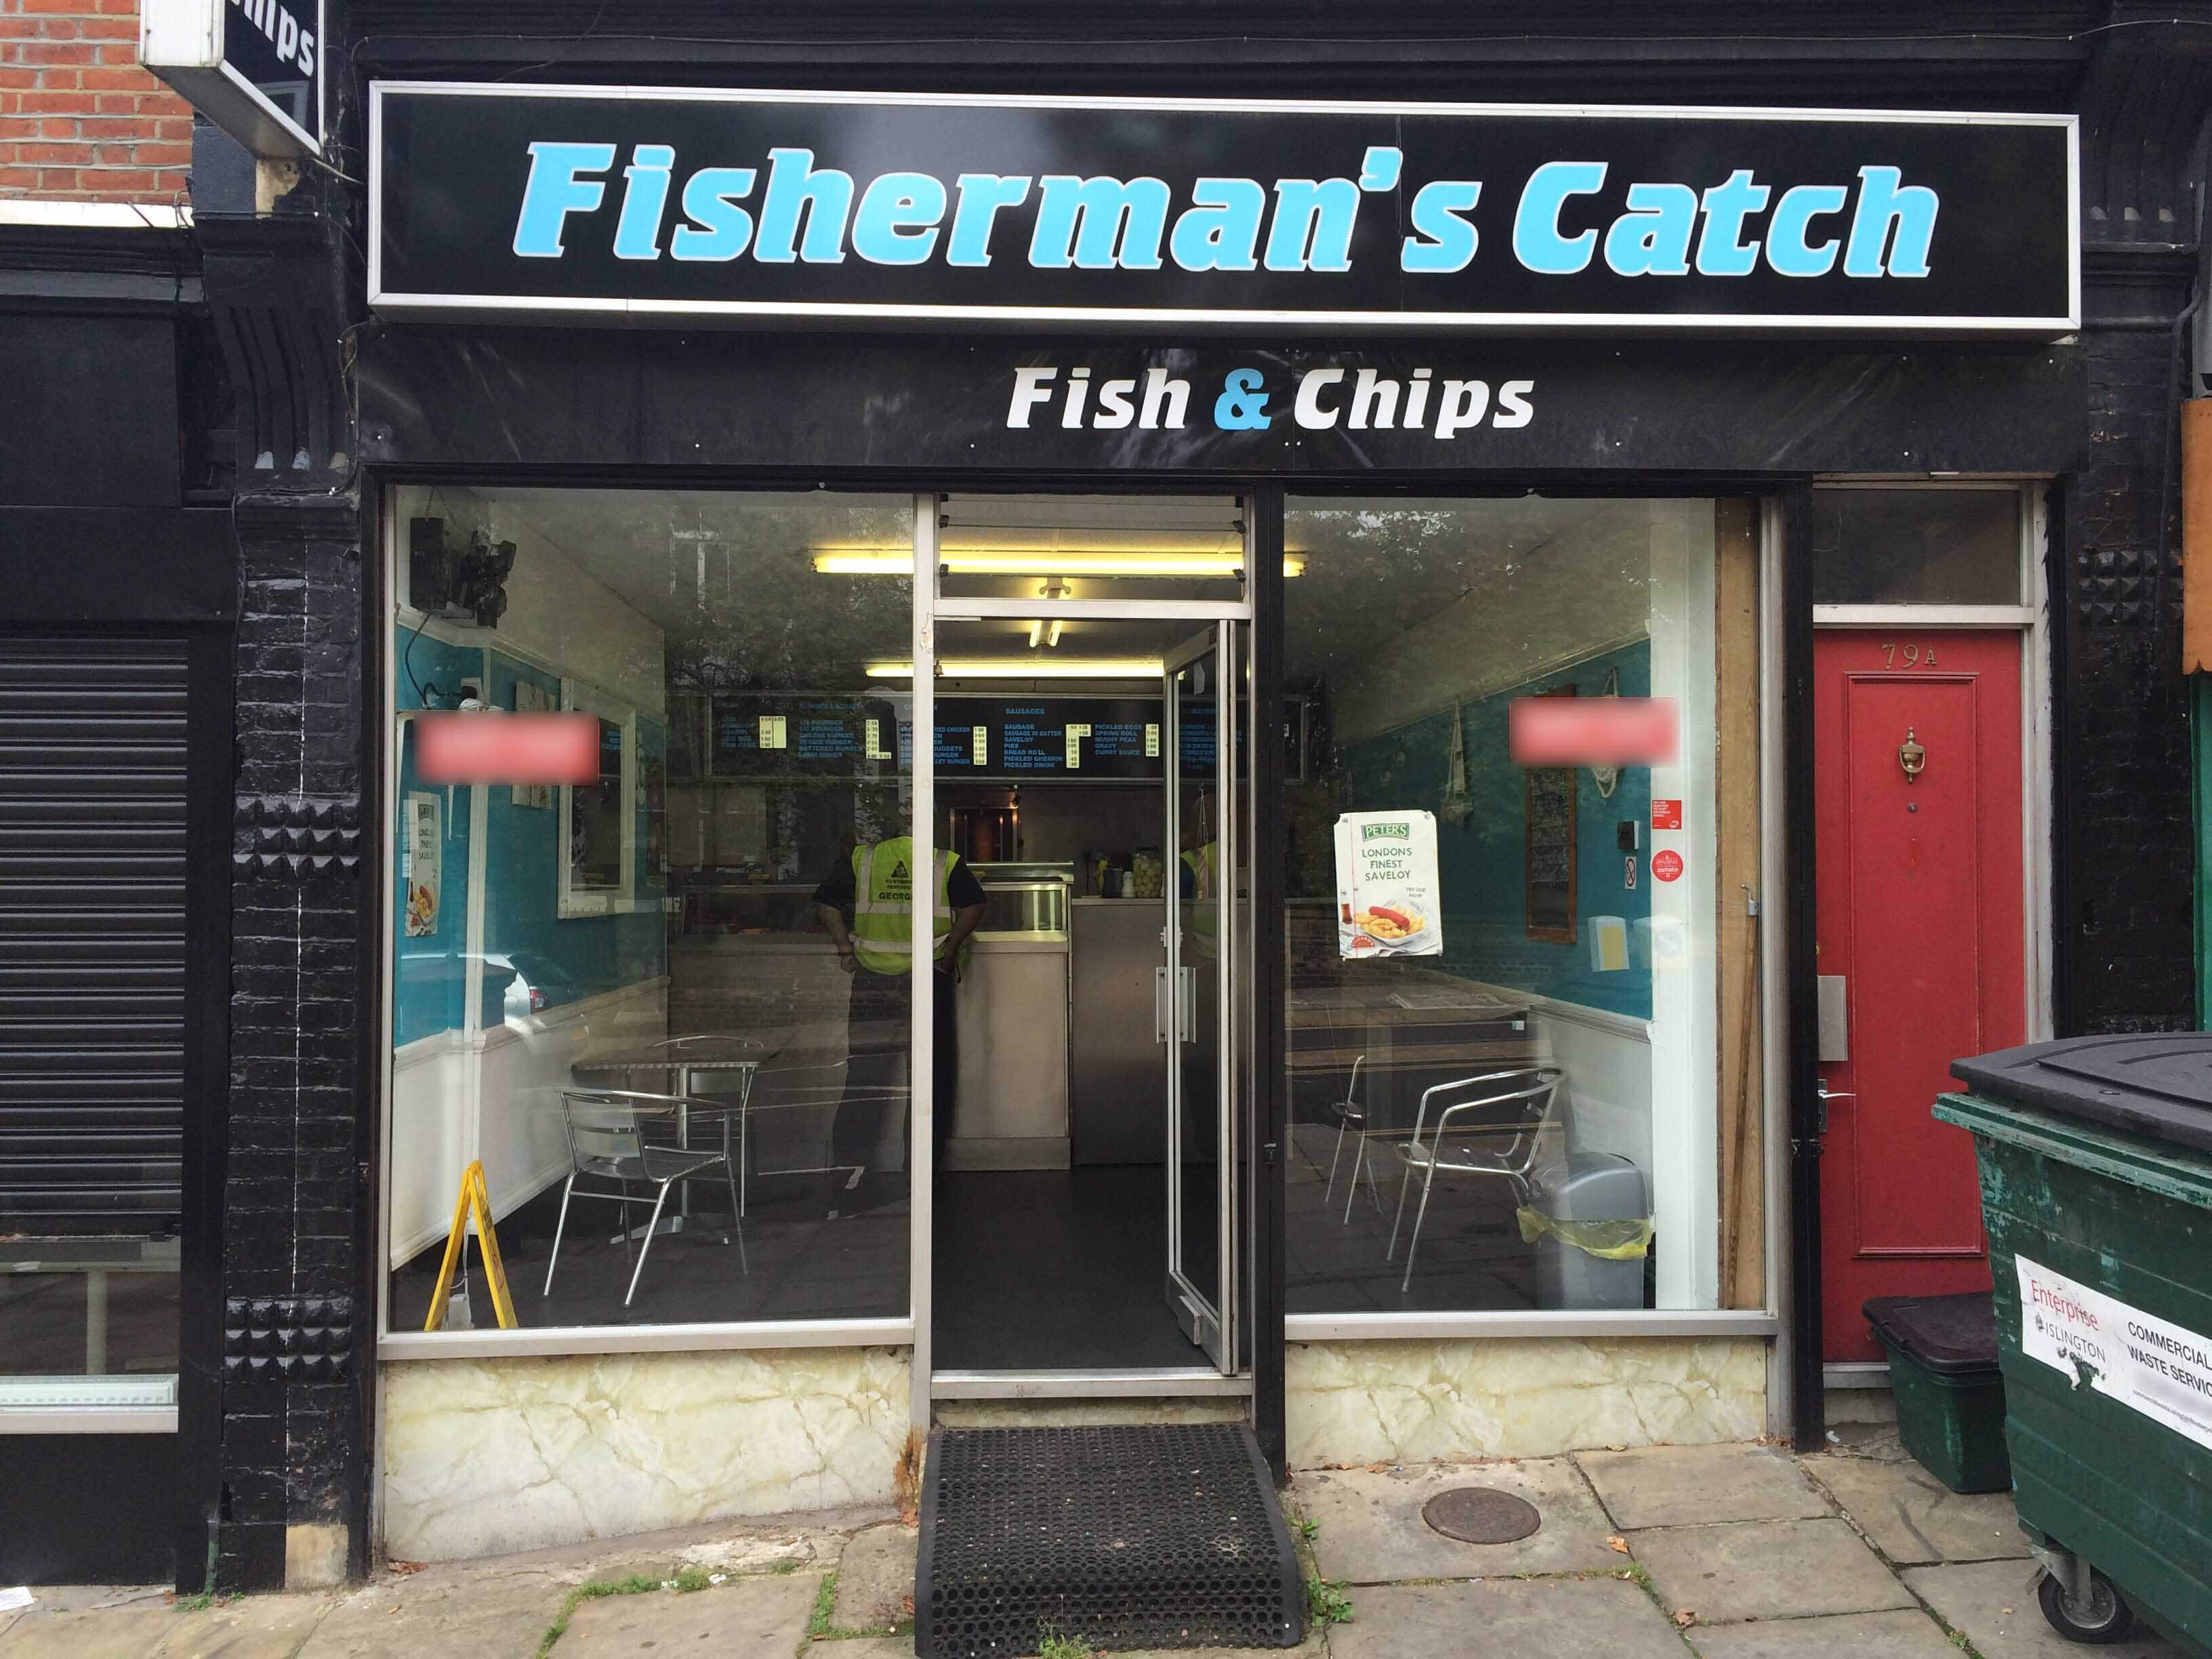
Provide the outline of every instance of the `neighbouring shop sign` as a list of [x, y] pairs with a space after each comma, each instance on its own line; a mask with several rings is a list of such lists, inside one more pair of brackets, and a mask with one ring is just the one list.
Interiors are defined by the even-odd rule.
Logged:
[[1231, 325], [1272, 330], [1346, 326], [1776, 330], [1898, 333], [2065, 332], [2078, 322], [2075, 125], [2068, 116], [842, 94], [385, 82], [372, 88], [370, 302], [390, 313], [664, 319]]
[[202, 113], [258, 155], [274, 157], [321, 155], [324, 121], [325, 31], [323, 0], [143, 0], [140, 10], [142, 63], [175, 88]]

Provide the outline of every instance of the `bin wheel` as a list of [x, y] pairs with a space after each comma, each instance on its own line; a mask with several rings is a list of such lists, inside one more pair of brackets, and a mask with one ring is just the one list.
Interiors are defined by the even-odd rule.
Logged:
[[2059, 1581], [2045, 1573], [2039, 1581], [2037, 1592], [2043, 1613], [2054, 1630], [2070, 1641], [2102, 1645], [2123, 1641], [2130, 1634], [2134, 1621], [2130, 1608], [2104, 1574], [2091, 1568], [2089, 1595], [2080, 1600], [2069, 1595]]

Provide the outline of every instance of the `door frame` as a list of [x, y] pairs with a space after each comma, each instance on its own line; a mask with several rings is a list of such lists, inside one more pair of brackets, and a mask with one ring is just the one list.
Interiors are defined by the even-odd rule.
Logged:
[[[1214, 622], [1164, 655], [1162, 666], [1164, 904], [1165, 1016], [1158, 1026], [1166, 1032], [1166, 1292], [1201, 1323], [1211, 1316], [1216, 1340], [1209, 1350], [1200, 1331], [1192, 1337], [1225, 1376], [1244, 1369], [1239, 1346], [1237, 1157], [1243, 1137], [1237, 1133], [1237, 992], [1235, 909], [1238, 815], [1245, 805], [1237, 792], [1237, 622], [1225, 618]], [[1182, 669], [1211, 655], [1214, 661], [1215, 769], [1213, 780], [1216, 846], [1214, 992], [1214, 1097], [1219, 1121], [1216, 1149], [1216, 1281], [1211, 1295], [1184, 1270], [1185, 1107], [1183, 975], [1200, 965], [1182, 961], [1185, 937], [1180, 876], [1184, 776], [1181, 769], [1182, 712], [1174, 683]], [[1193, 996], [1188, 1024], [1194, 1034], [1201, 1028]], [[1195, 1308], [1179, 1291], [1200, 1299]]]
[[[1243, 1170], [1224, 1160], [1222, 1180], [1243, 1201], [1219, 1218], [1223, 1231], [1245, 1248], [1222, 1252], [1224, 1339], [1234, 1369], [1218, 1368], [1198, 1350], [1192, 1366], [972, 1371], [938, 1369], [933, 1357], [933, 940], [917, 928], [912, 940], [915, 987], [908, 1061], [914, 1109], [908, 1147], [912, 1340], [911, 1427], [927, 1437], [937, 1400], [1257, 1396], [1255, 1410], [1280, 1424], [1280, 1297], [1258, 1290], [1262, 1276], [1279, 1274], [1279, 1256], [1261, 1257], [1252, 1249], [1262, 1239], [1252, 1219], [1261, 1207], [1279, 1216], [1280, 1206], [1259, 1190], [1256, 1146], [1270, 1140], [1270, 1094], [1253, 1031], [1237, 1030], [1230, 948], [1220, 956], [1221, 1079], [1230, 1097], [1240, 1068], [1247, 1085], [1238, 1104], [1245, 1121], [1229, 1137]], [[1255, 703], [1266, 685], [1281, 681], [1255, 623], [1261, 593], [1270, 593], [1279, 628], [1280, 493], [1231, 483], [1209, 491], [1200, 487], [1067, 492], [1152, 495], [1233, 494], [1242, 499], [1247, 580], [1243, 600], [1044, 599], [945, 597], [940, 591], [940, 493], [923, 490], [914, 496], [913, 726], [917, 734], [933, 730], [938, 624], [1001, 618], [1183, 620], [1206, 629], [1217, 647], [1231, 624], [1247, 624]], [[912, 823], [935, 824], [935, 773], [932, 746], [916, 738], [912, 773]], [[1275, 782], [1272, 746], [1255, 742], [1243, 799], [1225, 793], [1255, 830], [1253, 802]], [[1255, 936], [1264, 899], [1279, 883], [1261, 879], [1262, 842], [1251, 842]], [[1249, 937], [1232, 948], [1248, 974], [1260, 954]], [[1217, 764], [1234, 775], [1232, 742], [1217, 745]], [[1276, 564], [1272, 582], [1256, 561], [1272, 546]], [[1239, 1259], [1255, 1294], [1236, 1296]], [[1245, 1006], [1257, 1011], [1266, 988], [1255, 983]], [[1273, 1022], [1256, 1016], [1252, 1024], [1262, 1031]], [[1280, 1168], [1270, 1164], [1267, 1176], [1279, 1181]]]
[[[2020, 605], [1812, 605], [1812, 629], [1984, 630], [2017, 635], [2021, 643], [2021, 816], [2023, 901], [2023, 1030], [2029, 1043], [2054, 1036], [2054, 955], [2051, 629], [2045, 563], [2049, 547], [2049, 483], [2045, 480], [1917, 477], [1819, 481], [1815, 490], [1860, 489], [2012, 491], [2020, 497]], [[1888, 1365], [1879, 1362], [1828, 1362], [1822, 1357], [1819, 1370], [1826, 1389], [1863, 1389], [1888, 1386]], [[1821, 1313], [1816, 1292], [1814, 1307], [1798, 1310], [1796, 1328], [1819, 1350]], [[1799, 1238], [1792, 1248], [1817, 1255], [1818, 1242]], [[1815, 1259], [1812, 1281], [1817, 1288], [1821, 1276]]]

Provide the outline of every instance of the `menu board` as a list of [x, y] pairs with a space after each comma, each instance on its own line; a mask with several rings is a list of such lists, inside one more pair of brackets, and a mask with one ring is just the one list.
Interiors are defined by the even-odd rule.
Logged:
[[894, 703], [884, 698], [799, 693], [720, 693], [712, 696], [709, 722], [709, 767], [715, 775], [751, 778], [873, 776], [910, 760], [911, 728], [899, 720]]
[[[1031, 695], [1001, 698], [939, 697], [936, 701], [931, 753], [939, 776], [1017, 782], [1047, 777], [1072, 781], [1139, 781], [1159, 780], [1164, 772], [1165, 715], [1160, 698]], [[712, 696], [708, 724], [709, 768], [714, 775], [755, 780], [878, 776], [910, 769], [914, 740], [908, 700], [808, 693], [726, 692]], [[1211, 699], [1186, 704], [1181, 711], [1177, 770], [1185, 777], [1211, 776], [1216, 766], [1217, 726]], [[1285, 707], [1292, 778], [1300, 775], [1304, 708], [1294, 699]], [[1239, 726], [1240, 757], [1246, 734]]]

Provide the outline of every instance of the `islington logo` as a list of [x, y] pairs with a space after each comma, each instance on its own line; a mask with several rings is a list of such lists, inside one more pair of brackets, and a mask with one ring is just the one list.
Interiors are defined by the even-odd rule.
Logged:
[[2067, 327], [2075, 313], [2075, 126], [2068, 117], [1046, 99], [380, 83], [372, 88], [372, 301], [385, 307], [773, 315], [1298, 323], [1631, 323], [1656, 327], [1772, 325], [1875, 330]]

